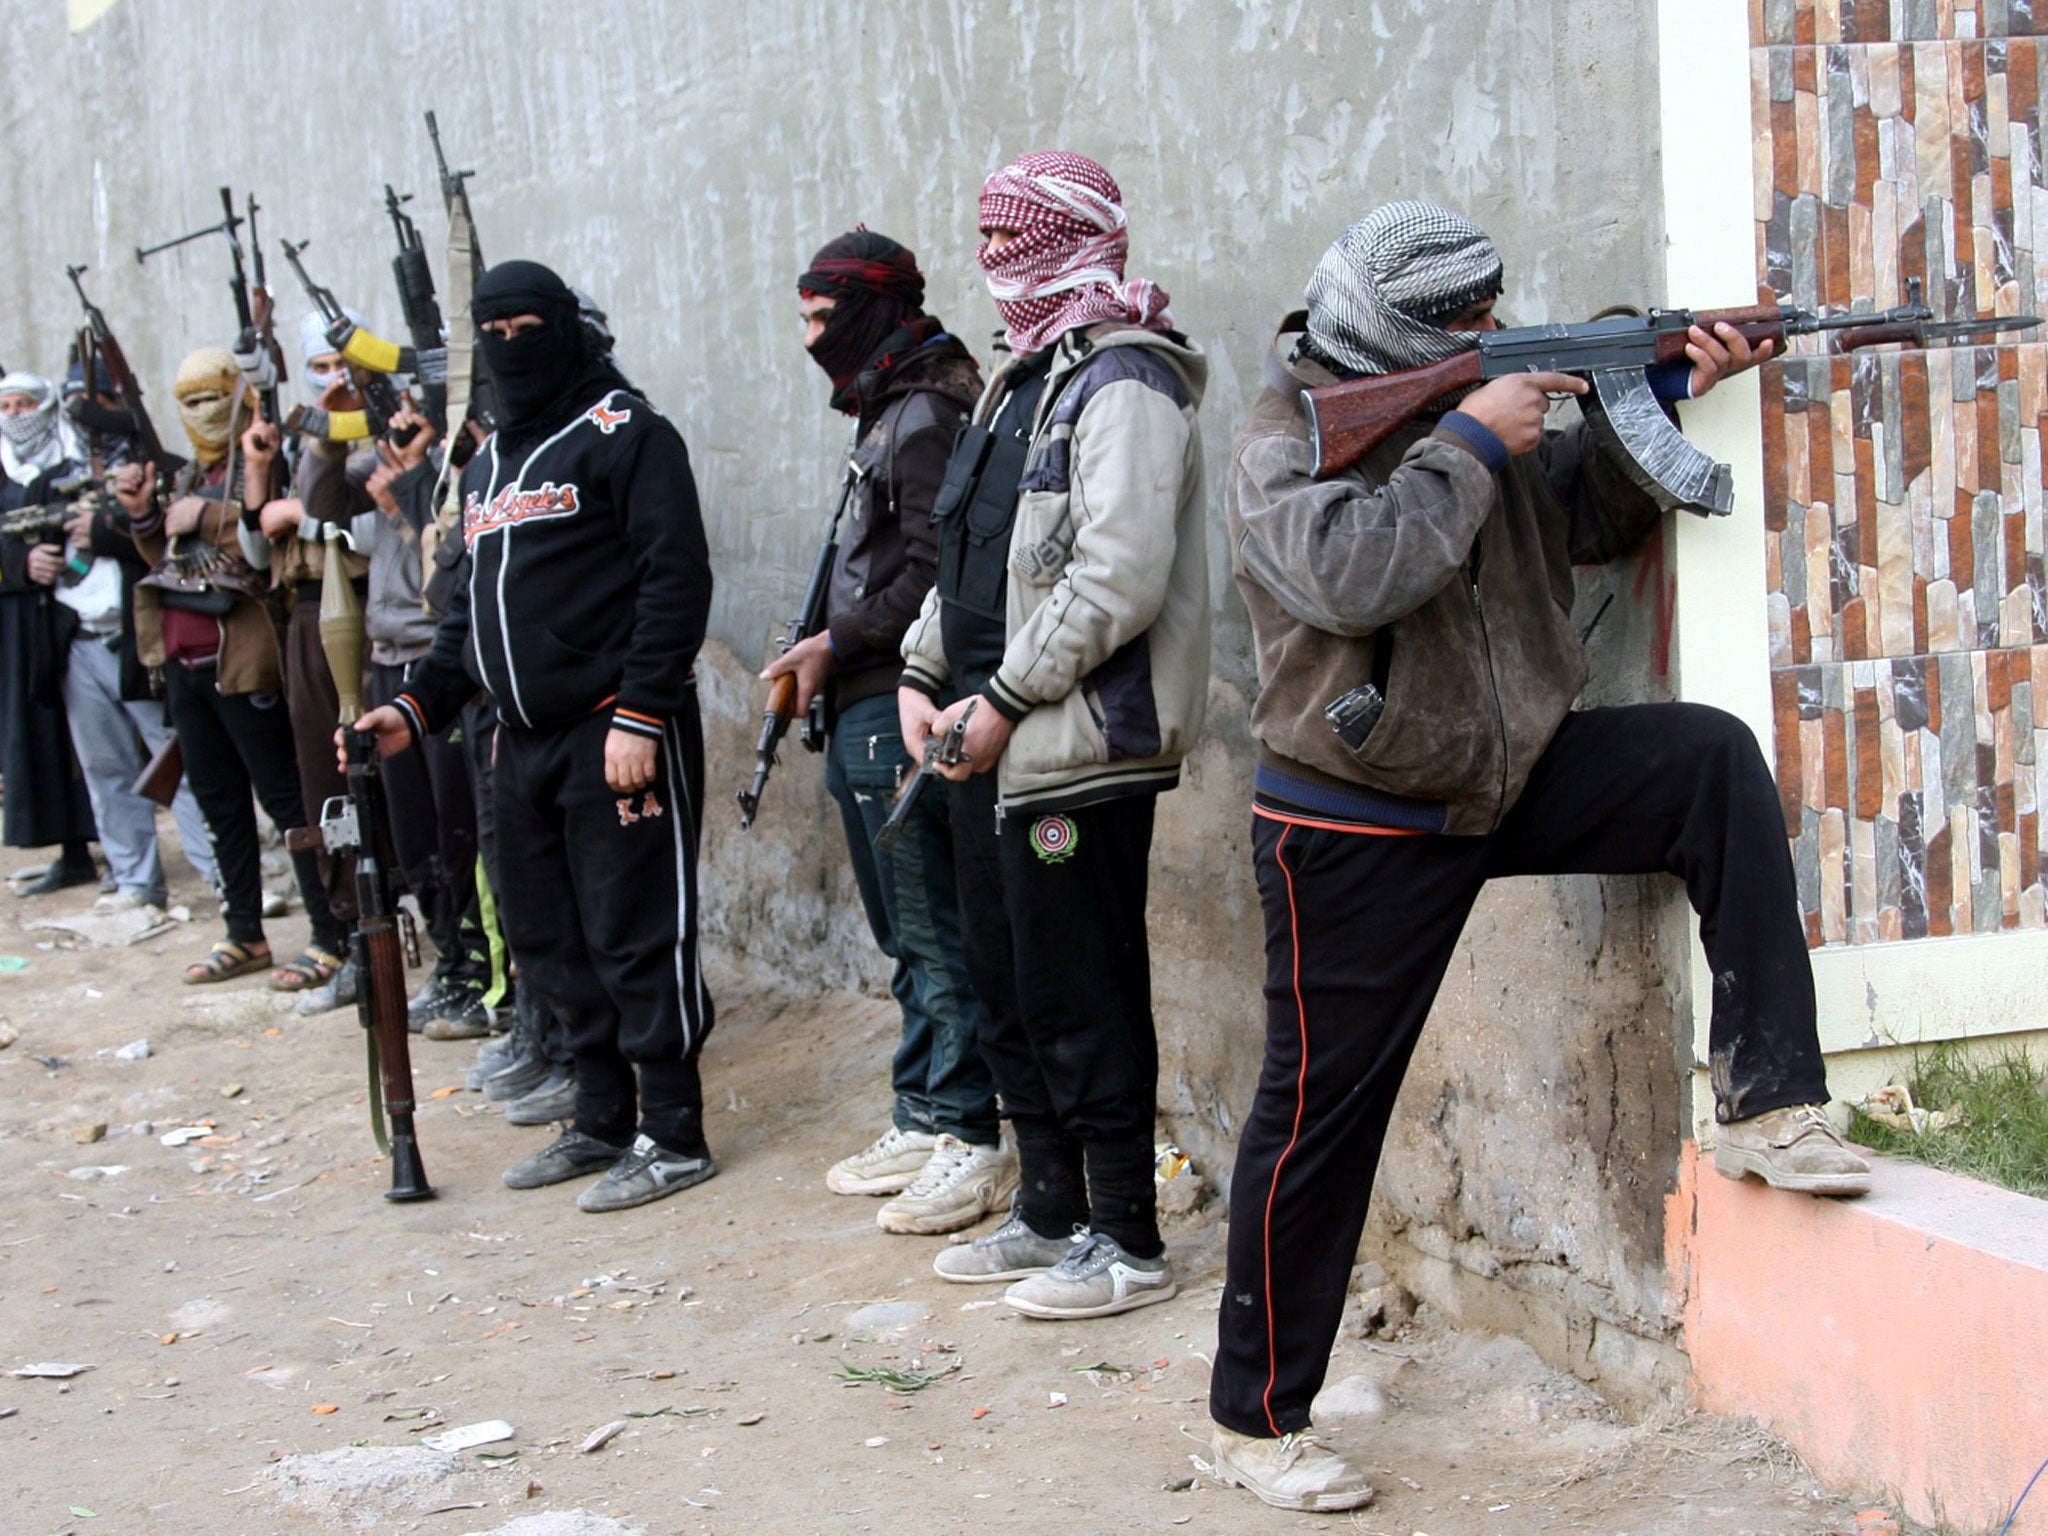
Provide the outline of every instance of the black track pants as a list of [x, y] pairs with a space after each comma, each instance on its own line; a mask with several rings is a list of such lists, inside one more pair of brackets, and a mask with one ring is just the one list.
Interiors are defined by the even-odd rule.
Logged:
[[969, 978], [984, 1008], [979, 1044], [1019, 1146], [1023, 1219], [1039, 1234], [1056, 1238], [1085, 1222], [1143, 1258], [1159, 1253], [1152, 1166], [1158, 1063], [1151, 998], [1145, 911], [1155, 796], [1142, 794], [1044, 818], [1011, 812], [997, 832], [995, 774], [989, 772], [952, 787], [951, 817]]
[[[715, 1018], [698, 966], [697, 852], [701, 827], [703, 760], [700, 722], [694, 706], [668, 723], [658, 754], [655, 784], [623, 796], [604, 783], [604, 746], [610, 719], [601, 714], [555, 732], [533, 732], [500, 726], [493, 782], [496, 857], [505, 937], [530, 981], [568, 1023], [568, 1044], [579, 1063], [613, 1055], [636, 1065], [677, 1065], [694, 1059]], [[616, 1135], [619, 1115], [599, 1072], [590, 1073], [591, 1102], [584, 1103], [584, 1074], [579, 1070], [578, 1129]]]
[[1584, 711], [1567, 716], [1503, 827], [1488, 837], [1382, 835], [1257, 814], [1252, 835], [1266, 931], [1266, 1054], [1253, 1105], [1241, 1132], [1231, 1195], [1227, 1272], [1210, 1400], [1214, 1420], [1246, 1435], [1273, 1436], [1305, 1428], [1339, 1325], [1386, 1131], [1404, 1073], [1472, 904], [1487, 879], [1508, 875], [1669, 872], [1685, 880], [1716, 981], [1710, 1052], [1721, 1119], [1743, 1118], [1828, 1097], [1816, 1035], [1812, 980], [1777, 791], [1750, 731], [1732, 716], [1700, 705], [1671, 704]]

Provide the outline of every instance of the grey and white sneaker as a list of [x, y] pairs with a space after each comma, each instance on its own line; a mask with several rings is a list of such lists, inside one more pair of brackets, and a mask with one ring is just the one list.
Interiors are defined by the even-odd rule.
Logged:
[[578, 1208], [586, 1212], [602, 1213], [645, 1204], [704, 1182], [718, 1171], [709, 1154], [686, 1154], [663, 1147], [642, 1133], [607, 1173], [578, 1197]]
[[1218, 1425], [1213, 1427], [1211, 1473], [1223, 1485], [1242, 1487], [1273, 1507], [1302, 1511], [1338, 1511], [1362, 1507], [1372, 1501], [1375, 1492], [1367, 1475], [1307, 1429], [1275, 1438], [1250, 1437]]
[[886, 1232], [915, 1235], [936, 1235], [965, 1228], [1003, 1207], [1019, 1183], [1017, 1160], [1007, 1147], [972, 1144], [950, 1134], [941, 1134], [925, 1165], [906, 1190], [877, 1211], [877, 1224]]
[[861, 1151], [839, 1161], [828, 1170], [825, 1181], [832, 1192], [845, 1195], [894, 1195], [907, 1189], [923, 1169], [939, 1139], [933, 1134], [903, 1130], [893, 1126]]
[[358, 978], [354, 957], [347, 956], [327, 983], [306, 992], [298, 998], [293, 1011], [300, 1016], [312, 1016], [355, 1005], [358, 995]]
[[501, 1033], [488, 1038], [479, 1048], [477, 1057], [467, 1073], [464, 1085], [471, 1091], [481, 1091], [486, 1079], [510, 1065], [521, 1042], [512, 1033]]
[[539, 1188], [605, 1170], [616, 1165], [628, 1149], [570, 1128], [546, 1147], [512, 1165], [502, 1176], [504, 1184], [515, 1189]]
[[551, 1079], [557, 1072], [566, 1071], [532, 1048], [528, 1041], [529, 1051], [503, 1061], [484, 1074], [480, 1090], [489, 1102], [507, 1102], [521, 1099]]
[[1026, 1316], [1050, 1319], [1079, 1319], [1115, 1314], [1166, 1300], [1177, 1294], [1177, 1284], [1165, 1253], [1150, 1259], [1133, 1258], [1109, 1235], [1092, 1231], [1079, 1236], [1057, 1265], [1010, 1286], [1004, 1301]]
[[933, 1268], [938, 1277], [949, 1281], [974, 1284], [1015, 1281], [1034, 1276], [1060, 1262], [1076, 1241], [1075, 1237], [1051, 1238], [1040, 1235], [1023, 1221], [1017, 1199], [1013, 1198], [1009, 1217], [993, 1231], [969, 1243], [945, 1247], [934, 1257]]
[[[567, 1069], [554, 1068], [544, 1081], [525, 1095], [510, 1102], [504, 1111], [507, 1124], [526, 1126], [541, 1125], [571, 1118], [575, 1107], [575, 1078]], [[486, 1080], [486, 1091], [490, 1086], [490, 1080]]]

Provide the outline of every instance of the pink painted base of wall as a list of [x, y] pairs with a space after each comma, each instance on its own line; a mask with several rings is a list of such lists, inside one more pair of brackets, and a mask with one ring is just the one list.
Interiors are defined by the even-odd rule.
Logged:
[[[1682, 1314], [1698, 1403], [1709, 1411], [1754, 1416], [1788, 1441], [1820, 1477], [1837, 1488], [1895, 1492], [1914, 1519], [1994, 1533], [2048, 1451], [2048, 1204], [1909, 1163], [1879, 1160], [1874, 1193], [1858, 1201], [1839, 1201], [1773, 1192], [1754, 1180], [1726, 1181], [1689, 1141], [1669, 1209], [1670, 1302]], [[2013, 1525], [2013, 1536], [2048, 1536], [2048, 1476], [2043, 1477]]]

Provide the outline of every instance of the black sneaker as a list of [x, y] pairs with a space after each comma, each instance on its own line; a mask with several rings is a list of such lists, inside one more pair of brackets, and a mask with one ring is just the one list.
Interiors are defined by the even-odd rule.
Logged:
[[452, 993], [448, 1002], [437, 1017], [426, 1022], [421, 1031], [425, 1039], [441, 1041], [485, 1038], [491, 1034], [493, 1022], [492, 1011], [482, 1000], [481, 992], [463, 988]]
[[502, 1176], [504, 1183], [515, 1190], [544, 1187], [611, 1168], [629, 1153], [629, 1149], [571, 1129], [564, 1131], [552, 1144], [508, 1167]]
[[563, 1068], [553, 1068], [547, 1078], [534, 1090], [508, 1104], [504, 1117], [508, 1124], [533, 1126], [570, 1119], [575, 1107], [575, 1082], [573, 1074]]
[[645, 1204], [706, 1181], [718, 1171], [709, 1154], [687, 1154], [664, 1148], [643, 1133], [607, 1173], [578, 1197], [578, 1208], [586, 1212], [602, 1213]]

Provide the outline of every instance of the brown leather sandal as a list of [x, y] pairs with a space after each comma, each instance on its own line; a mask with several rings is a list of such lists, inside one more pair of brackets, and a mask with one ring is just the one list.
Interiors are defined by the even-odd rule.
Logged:
[[205, 960], [188, 964], [183, 979], [186, 984], [210, 984], [232, 979], [264, 969], [271, 964], [271, 955], [267, 948], [260, 951], [235, 941], [223, 941], [214, 944]]
[[290, 992], [311, 990], [325, 985], [332, 980], [342, 963], [342, 957], [310, 947], [291, 960], [273, 970], [268, 985], [271, 990]]

